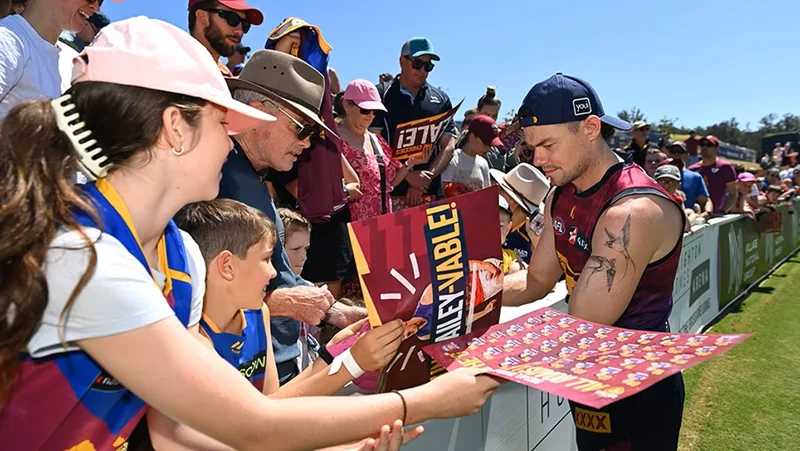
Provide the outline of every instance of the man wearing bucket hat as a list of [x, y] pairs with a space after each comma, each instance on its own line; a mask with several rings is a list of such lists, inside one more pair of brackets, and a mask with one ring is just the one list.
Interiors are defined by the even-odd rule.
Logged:
[[[508, 276], [503, 300], [505, 305], [518, 305], [531, 302], [547, 295], [562, 275], [566, 277], [569, 314], [595, 322], [625, 328], [663, 332], [668, 330], [667, 321], [672, 308], [672, 290], [680, 257], [685, 216], [682, 207], [637, 165], [626, 163], [609, 148], [601, 133], [602, 124], [625, 130], [631, 127], [628, 123], [606, 114], [594, 89], [585, 81], [559, 73], [533, 87], [526, 96], [519, 110], [519, 119], [528, 143], [536, 147], [534, 163], [541, 167], [556, 187], [547, 197], [543, 236], [535, 250], [526, 277]], [[613, 449], [677, 449], [683, 406], [683, 382], [681, 374], [677, 373], [641, 392], [603, 409], [596, 409], [570, 402], [574, 418], [591, 418], [599, 421], [576, 421], [578, 449], [582, 450]]]
[[[269, 170], [288, 171], [310, 144], [310, 138], [320, 128], [331, 134], [320, 117], [320, 109], [324, 92], [324, 80], [322, 74], [303, 61], [293, 56], [273, 50], [258, 50], [251, 56], [239, 77], [226, 79], [235, 99], [275, 116], [277, 121], [238, 136], [234, 142], [234, 149], [224, 166], [219, 196], [237, 200], [262, 211], [274, 222], [283, 237], [283, 227], [268, 189], [262, 182], [262, 174]], [[271, 259], [278, 273], [267, 288], [267, 304], [272, 312], [271, 329], [275, 357], [282, 385], [297, 376], [301, 370], [294, 361], [301, 353], [297, 344], [300, 333], [300, 321], [314, 325], [319, 324], [335, 300], [326, 288], [318, 288], [292, 273], [287, 254], [279, 239]]]
[[[505, 242], [504, 248], [515, 252], [519, 258], [527, 264], [538, 241], [541, 230], [535, 225], [542, 223], [536, 219], [541, 216], [541, 206], [550, 188], [550, 184], [545, 176], [534, 167], [526, 163], [521, 163], [506, 174], [496, 169], [490, 169], [489, 174], [493, 184], [499, 185], [501, 189], [500, 193], [508, 203], [512, 215], [511, 229]], [[533, 223], [532, 234], [528, 231], [530, 223]]]

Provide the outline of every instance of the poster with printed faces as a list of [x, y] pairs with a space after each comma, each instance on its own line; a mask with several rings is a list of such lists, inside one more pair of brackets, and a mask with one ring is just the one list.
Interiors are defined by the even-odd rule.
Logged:
[[720, 354], [748, 338], [749, 334], [733, 335], [675, 334], [630, 330], [592, 323], [549, 308], [537, 310], [523, 317], [491, 327], [488, 331], [426, 346], [424, 350], [448, 370], [463, 367], [483, 368], [490, 374], [532, 387], [598, 409], [639, 392], [676, 373]]

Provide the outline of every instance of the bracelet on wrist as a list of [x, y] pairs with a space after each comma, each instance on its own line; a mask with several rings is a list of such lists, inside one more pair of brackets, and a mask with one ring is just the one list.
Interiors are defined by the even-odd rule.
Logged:
[[404, 397], [399, 391], [395, 390], [391, 391], [397, 394], [400, 398], [402, 402], [403, 408], [403, 416], [402, 420], [403, 422], [403, 426], [407, 426], [407, 416], [408, 410], [407, 403]]

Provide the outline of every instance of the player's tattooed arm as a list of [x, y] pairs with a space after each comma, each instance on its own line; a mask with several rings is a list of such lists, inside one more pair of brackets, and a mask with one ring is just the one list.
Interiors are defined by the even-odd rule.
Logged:
[[608, 228], [604, 228], [607, 238], [604, 246], [621, 254], [625, 260], [625, 269], [626, 273], [629, 264], [633, 265], [634, 273], [636, 270], [636, 265], [630, 253], [631, 221], [631, 215], [628, 215], [619, 233], [612, 233]]
[[568, 302], [570, 314], [602, 324], [613, 324], [623, 315], [633, 296], [649, 263], [661, 259], [673, 249], [682, 232], [681, 212], [667, 201], [649, 197], [631, 196], [621, 200], [603, 213], [599, 219], [591, 239], [591, 252], [574, 286]]
[[587, 269], [591, 271], [587, 278], [587, 286], [593, 275], [600, 273], [604, 273], [606, 277], [606, 284], [607, 290], [610, 294], [616, 274], [616, 259], [609, 259], [602, 256], [592, 255], [589, 259]]

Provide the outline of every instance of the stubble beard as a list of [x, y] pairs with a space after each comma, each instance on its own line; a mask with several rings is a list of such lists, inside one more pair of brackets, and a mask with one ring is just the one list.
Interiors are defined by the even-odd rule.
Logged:
[[225, 57], [229, 57], [233, 55], [236, 49], [235, 46], [227, 44], [225, 41], [226, 37], [223, 33], [221, 29], [212, 22], [204, 30], [204, 36], [214, 51]]

